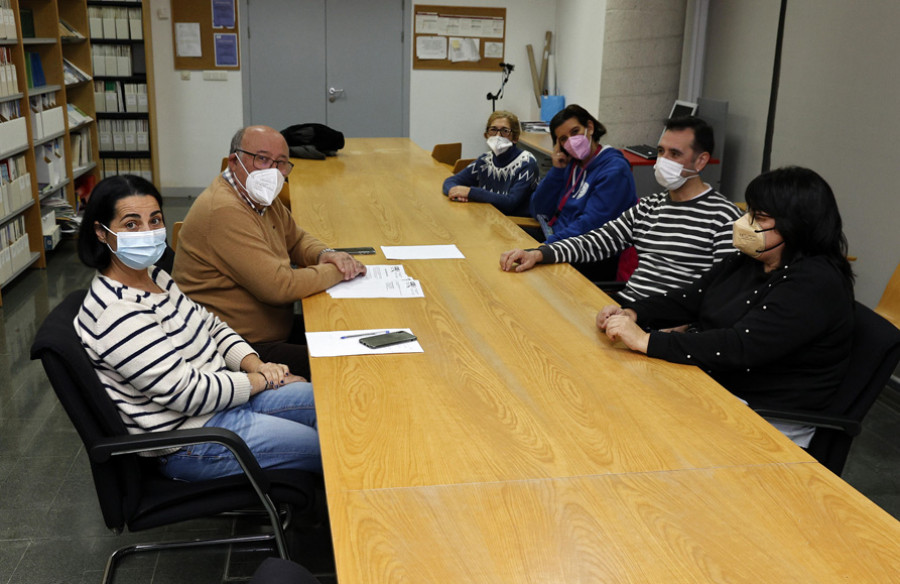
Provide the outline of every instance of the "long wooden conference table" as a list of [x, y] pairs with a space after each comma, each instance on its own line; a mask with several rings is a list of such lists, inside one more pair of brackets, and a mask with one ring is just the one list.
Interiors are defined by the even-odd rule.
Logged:
[[[896, 582], [900, 573], [900, 523], [820, 465], [697, 368], [651, 359], [610, 341], [594, 327], [595, 313], [611, 300], [568, 265], [543, 266], [520, 275], [499, 270], [500, 252], [535, 243], [490, 205], [451, 203], [440, 192], [449, 170], [406, 138], [350, 139], [338, 156], [324, 161], [298, 160], [290, 178], [293, 214], [302, 227], [334, 247], [374, 246], [378, 254], [360, 257], [366, 264], [403, 263], [408, 274], [422, 283], [424, 299], [334, 299], [323, 293], [303, 300], [307, 331], [412, 328], [425, 353], [311, 359], [338, 580], [343, 584], [497, 582], [661, 583]], [[456, 244], [466, 259], [387, 261], [380, 245]]]

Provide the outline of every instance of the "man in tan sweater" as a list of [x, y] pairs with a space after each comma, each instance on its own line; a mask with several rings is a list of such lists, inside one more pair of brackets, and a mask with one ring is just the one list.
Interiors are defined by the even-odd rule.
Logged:
[[308, 377], [309, 369], [302, 320], [294, 315], [293, 305], [295, 301], [366, 272], [365, 266], [346, 253], [336, 252], [299, 228], [277, 196], [286, 177], [292, 168], [287, 144], [280, 132], [265, 126], [251, 126], [238, 131], [232, 140], [227, 169], [193, 202], [180, 231], [172, 275], [182, 291], [222, 319], [248, 342], [264, 361], [288, 364], [292, 373]]

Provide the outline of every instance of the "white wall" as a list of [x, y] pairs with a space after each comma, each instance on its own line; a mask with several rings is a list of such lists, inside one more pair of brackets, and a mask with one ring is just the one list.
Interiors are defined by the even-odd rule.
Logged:
[[[496, 93], [500, 85], [502, 75], [499, 66], [497, 72], [412, 70], [410, 78], [410, 139], [429, 152], [436, 143], [463, 142], [463, 158], [473, 158], [486, 151], [483, 134], [486, 121], [491, 112], [491, 101], [486, 99], [487, 93]], [[556, 2], [545, 0], [445, 0], [443, 4], [468, 6], [505, 7], [507, 11], [507, 23], [505, 60], [515, 66], [504, 91], [504, 98], [497, 101], [497, 108], [512, 111], [523, 121], [539, 119], [539, 110], [534, 99], [529, 65], [525, 45], [532, 44], [540, 68], [541, 51], [547, 29], [555, 34]]]
[[717, 0], [709, 5], [703, 97], [730, 102], [720, 189], [730, 200], [743, 201], [746, 185], [760, 173], [770, 92], [780, 4], [780, 0], [759, 0], [752, 2], [741, 0]]
[[170, 0], [150, 0], [156, 104], [160, 175], [156, 182], [166, 196], [179, 196], [196, 194], [210, 183], [220, 168], [221, 158], [226, 157], [231, 136], [243, 123], [243, 104], [240, 71], [228, 72], [228, 81], [203, 81], [201, 71], [192, 71], [188, 80], [181, 79], [181, 71], [174, 70], [172, 23], [170, 19], [160, 20], [158, 16], [158, 9], [169, 10]]
[[565, 96], [567, 104], [578, 104], [596, 116], [605, 125], [604, 117], [598, 115], [597, 109], [600, 102], [600, 83], [603, 59], [603, 34], [606, 24], [606, 0], [558, 0], [556, 10], [557, 29], [555, 33], [555, 38], [557, 82], [559, 93]]
[[850, 3], [840, 0], [790, 0], [785, 20], [785, 40], [772, 157], [772, 167], [793, 164], [810, 167], [820, 173], [832, 186], [838, 201], [850, 246], [850, 254], [859, 257], [853, 266], [857, 276], [857, 299], [870, 306], [876, 304], [890, 276], [900, 261], [900, 237], [896, 234], [900, 212], [900, 189], [895, 173], [897, 167], [896, 144], [900, 131], [900, 78], [898, 74], [896, 25], [900, 20], [900, 3], [892, 0], [860, 0]]

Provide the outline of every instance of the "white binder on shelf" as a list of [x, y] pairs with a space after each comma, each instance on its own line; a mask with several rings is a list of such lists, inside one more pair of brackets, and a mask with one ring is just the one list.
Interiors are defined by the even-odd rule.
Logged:
[[126, 9], [122, 8], [116, 9], [117, 11], [115, 21], [116, 39], [125, 40], [129, 39], [130, 32]]
[[117, 151], [125, 151], [125, 142], [123, 120], [112, 120], [112, 130], [113, 150]]
[[107, 76], [106, 61], [104, 47], [101, 45], [95, 45], [91, 47], [93, 71], [95, 76]]
[[109, 151], [113, 150], [113, 145], [111, 125], [111, 120], [99, 120], [98, 125], [98, 129], [99, 149], [102, 151]]
[[150, 150], [149, 143], [149, 124], [148, 120], [139, 120], [137, 123], [137, 150], [146, 152]]
[[118, 60], [115, 51], [115, 47], [109, 46], [104, 46], [105, 52], [105, 67], [107, 76], [118, 76], [121, 74], [118, 69]]
[[125, 126], [124, 135], [125, 150], [133, 152], [133, 151], [137, 150], [137, 135], [136, 120], [123, 120]]
[[131, 39], [138, 40], [143, 40], [142, 17], [141, 8], [130, 8], [128, 11], [130, 34]]
[[108, 39], [116, 39], [116, 24], [114, 15], [110, 8], [103, 7], [103, 38]]
[[124, 46], [116, 47], [117, 71], [118, 71], [117, 75], [127, 77], [132, 75], [131, 60], [131, 52], [130, 47]]

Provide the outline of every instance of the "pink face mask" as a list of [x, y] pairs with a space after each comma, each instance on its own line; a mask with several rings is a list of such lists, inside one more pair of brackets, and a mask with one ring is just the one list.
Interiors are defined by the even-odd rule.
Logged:
[[563, 147], [574, 159], [583, 160], [589, 155], [591, 146], [590, 140], [587, 136], [588, 131], [586, 127], [584, 135], [577, 135], [568, 138]]

